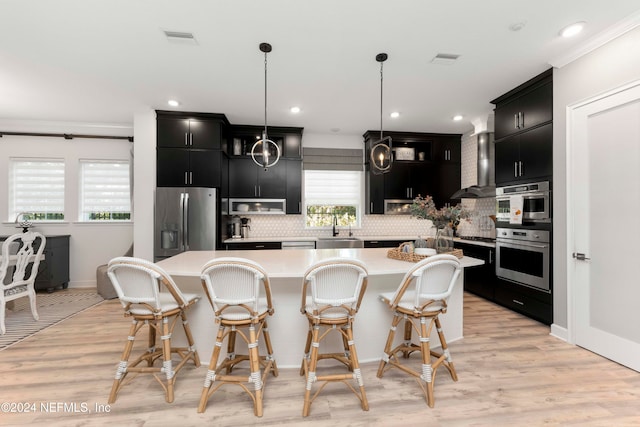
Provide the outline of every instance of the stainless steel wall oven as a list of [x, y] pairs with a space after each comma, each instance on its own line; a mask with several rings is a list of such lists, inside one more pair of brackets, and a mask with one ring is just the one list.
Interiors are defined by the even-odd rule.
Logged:
[[507, 228], [497, 228], [496, 233], [496, 274], [499, 278], [546, 292], [551, 292], [550, 286], [551, 262], [551, 251], [550, 232], [546, 230], [518, 229]]

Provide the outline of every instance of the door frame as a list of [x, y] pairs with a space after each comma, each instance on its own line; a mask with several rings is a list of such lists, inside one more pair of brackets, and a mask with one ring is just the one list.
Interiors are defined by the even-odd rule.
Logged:
[[567, 339], [569, 343], [576, 345], [576, 318], [574, 261], [571, 254], [576, 251], [573, 246], [575, 231], [572, 220], [574, 213], [573, 199], [575, 195], [574, 192], [572, 179], [574, 170], [574, 165], [573, 150], [577, 144], [574, 136], [575, 132], [575, 116], [578, 110], [590, 104], [640, 86], [640, 79], [636, 81], [623, 85], [570, 105], [566, 106], [566, 143], [565, 147], [566, 163], [565, 177], [566, 183], [566, 199], [567, 203], [566, 208], [566, 251], [567, 297]]

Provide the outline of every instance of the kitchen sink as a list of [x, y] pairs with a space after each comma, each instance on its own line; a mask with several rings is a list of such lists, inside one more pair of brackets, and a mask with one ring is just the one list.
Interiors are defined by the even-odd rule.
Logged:
[[361, 239], [353, 237], [318, 237], [316, 243], [316, 249], [323, 249], [346, 248], [364, 248], [364, 243]]

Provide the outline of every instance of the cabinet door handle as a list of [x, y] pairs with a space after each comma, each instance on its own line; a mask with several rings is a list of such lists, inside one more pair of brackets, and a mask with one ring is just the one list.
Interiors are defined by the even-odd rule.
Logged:
[[257, 185], [254, 185], [254, 197], [257, 197], [258, 195], [257, 189]]
[[493, 264], [493, 260], [492, 251], [489, 251], [489, 264]]
[[193, 146], [193, 142], [192, 133], [189, 133], [189, 138], [190, 144], [188, 145]]
[[185, 171], [184, 182], [185, 185], [188, 184], [188, 173], [189, 172]]
[[256, 245], [255, 248], [258, 249], [263, 248], [266, 246], [264, 245]]
[[519, 166], [519, 176], [522, 176], [522, 162], [520, 161], [518, 162]]
[[514, 126], [515, 128], [519, 128], [519, 123], [518, 114], [514, 114]]
[[523, 128], [525, 127], [524, 118], [524, 113], [522, 112], [519, 113], [520, 121], [520, 127]]
[[193, 183], [192, 176], [192, 172], [189, 172], [189, 184], [191, 185]]
[[258, 185], [258, 197], [261, 197], [261, 187], [262, 186]]
[[374, 205], [373, 202], [370, 202], [370, 212], [371, 214], [374, 210], [374, 206], [373, 208]]
[[518, 171], [517, 162], [514, 162], [514, 177], [517, 177], [518, 175]]
[[185, 138], [184, 145], [187, 146], [188, 146], [188, 135], [189, 134], [185, 133]]
[[524, 303], [515, 299], [511, 300], [515, 303], [520, 305], [522, 306], [526, 305]]

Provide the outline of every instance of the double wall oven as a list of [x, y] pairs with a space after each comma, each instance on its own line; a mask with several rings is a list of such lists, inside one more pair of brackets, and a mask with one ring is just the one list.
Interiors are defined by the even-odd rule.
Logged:
[[[552, 254], [551, 235], [551, 224], [552, 220], [551, 207], [551, 191], [549, 181], [529, 183], [496, 188], [496, 275], [503, 280], [534, 289], [546, 293], [551, 293], [551, 258]], [[511, 204], [515, 202], [517, 197], [522, 197], [522, 224], [510, 224]]]

